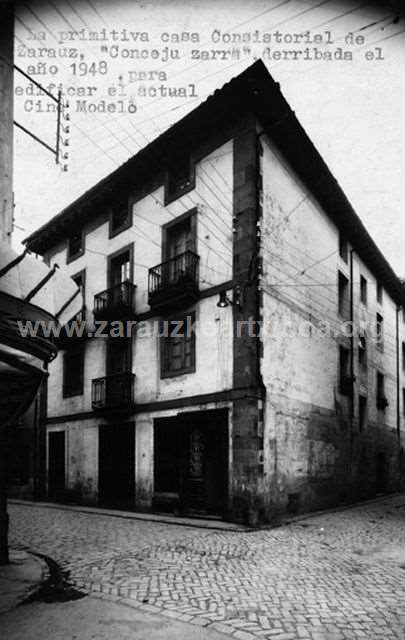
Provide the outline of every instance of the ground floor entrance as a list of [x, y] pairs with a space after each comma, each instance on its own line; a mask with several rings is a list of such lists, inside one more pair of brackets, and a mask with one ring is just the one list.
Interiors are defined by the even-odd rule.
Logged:
[[225, 513], [228, 491], [228, 410], [213, 410], [211, 411], [187, 412], [174, 417], [155, 419], [154, 424], [154, 507], [157, 509], [177, 511], [183, 513], [221, 516]]
[[135, 427], [133, 423], [116, 424], [99, 426], [99, 503], [104, 506], [120, 508], [134, 508], [135, 480]]
[[55, 432], [49, 432], [48, 437], [48, 495], [49, 499], [58, 501], [64, 499], [65, 483], [65, 431], [57, 431]]

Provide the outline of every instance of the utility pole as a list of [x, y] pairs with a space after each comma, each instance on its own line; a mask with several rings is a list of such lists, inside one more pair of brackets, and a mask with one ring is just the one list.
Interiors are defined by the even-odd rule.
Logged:
[[[6, 0], [0, 2], [0, 135], [0, 240], [10, 245], [13, 220], [13, 98], [14, 92], [13, 71], [14, 49], [14, 2]], [[7, 435], [8, 429], [6, 425], [0, 425], [0, 565], [8, 563], [8, 524], [7, 501]]]
[[14, 2], [7, 0], [0, 0], [0, 7], [0, 199], [0, 239], [10, 244], [13, 218], [13, 100], [14, 90], [13, 71], [14, 49]]

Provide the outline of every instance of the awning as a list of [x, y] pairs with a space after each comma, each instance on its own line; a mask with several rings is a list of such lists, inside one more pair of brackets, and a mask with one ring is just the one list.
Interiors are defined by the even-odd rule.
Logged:
[[83, 304], [82, 295], [75, 282], [55, 265], [51, 269], [42, 260], [37, 259], [25, 252], [19, 254], [5, 243], [0, 243], [0, 425], [13, 420], [25, 410], [32, 401], [46, 373], [48, 363], [56, 356], [57, 352], [52, 333], [52, 327], [62, 326], [81, 310]]

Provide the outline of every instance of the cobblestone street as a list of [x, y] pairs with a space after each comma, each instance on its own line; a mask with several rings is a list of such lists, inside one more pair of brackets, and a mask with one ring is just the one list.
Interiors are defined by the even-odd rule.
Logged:
[[31, 505], [9, 504], [11, 524], [10, 539], [12, 545], [50, 556], [69, 572], [72, 583], [83, 591], [134, 604], [146, 610], [214, 629], [242, 640], [254, 638], [332, 640], [363, 638], [368, 640], [405, 637], [405, 494], [380, 501], [300, 520], [277, 528], [252, 532], [238, 532], [196, 528], [96, 514], [90, 514]]

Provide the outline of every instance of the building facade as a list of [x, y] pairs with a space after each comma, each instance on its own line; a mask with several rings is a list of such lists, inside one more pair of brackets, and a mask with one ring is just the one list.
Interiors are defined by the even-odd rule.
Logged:
[[269, 521], [286, 511], [294, 513], [344, 502], [403, 487], [404, 465], [401, 437], [404, 428], [405, 374], [404, 289], [363, 226], [263, 64], [256, 63], [29, 237], [26, 245], [52, 264], [64, 265], [83, 292], [83, 310], [58, 341], [63, 350], [50, 367], [47, 397], [47, 490], [50, 498], [129, 508], [215, 516], [252, 524]]

